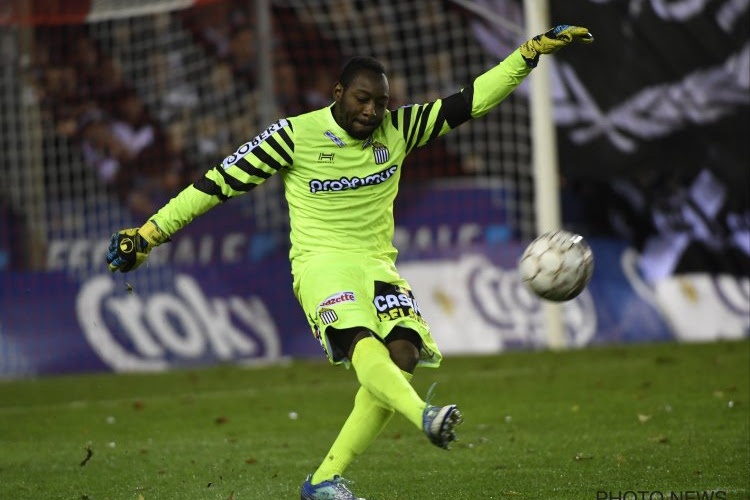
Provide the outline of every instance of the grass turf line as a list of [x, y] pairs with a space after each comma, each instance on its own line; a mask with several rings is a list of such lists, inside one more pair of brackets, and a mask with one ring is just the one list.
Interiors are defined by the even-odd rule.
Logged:
[[[436, 448], [401, 416], [396, 418], [369, 451], [348, 470], [354, 492], [370, 500], [601, 499], [627, 494], [627, 500], [669, 498], [696, 500], [714, 491], [714, 498], [750, 499], [750, 343], [746, 341], [703, 344], [666, 343], [557, 352], [515, 352], [498, 356], [448, 357], [439, 370], [418, 369], [414, 384], [422, 395], [431, 382], [438, 381], [437, 403], [458, 402], [465, 415], [459, 442], [449, 453]], [[246, 369], [228, 366], [160, 374], [71, 376], [0, 382], [0, 499], [128, 500], [151, 499], [262, 500], [298, 499], [299, 485], [324, 455], [348, 413], [357, 385], [354, 373], [316, 361], [296, 361], [287, 366]]]

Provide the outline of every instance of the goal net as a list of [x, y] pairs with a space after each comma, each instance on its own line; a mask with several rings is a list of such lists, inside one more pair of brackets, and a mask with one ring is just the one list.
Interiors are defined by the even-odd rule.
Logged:
[[[274, 120], [329, 104], [333, 83], [344, 61], [354, 55], [374, 55], [386, 65], [391, 85], [391, 107], [448, 96], [499, 61], [517, 45], [517, 34], [488, 23], [461, 2], [322, 0], [275, 0], [268, 3], [271, 26], [259, 26], [260, 8], [253, 1], [189, 0], [144, 0], [125, 2], [97, 0], [55, 3], [57, 10], [35, 10], [42, 2], [10, 2], [0, 17], [0, 49], [4, 63], [0, 68], [0, 243], [6, 249], [4, 267], [51, 270], [74, 266], [84, 272], [101, 272], [101, 249], [114, 229], [137, 226], [174, 194]], [[516, 92], [485, 118], [470, 122], [408, 158], [404, 171], [404, 187], [481, 186], [490, 190], [491, 204], [511, 238], [528, 239], [534, 234], [528, 105], [524, 92]], [[278, 179], [273, 178], [249, 196], [237, 197], [225, 219], [235, 218], [284, 242], [287, 238], [286, 210]], [[76, 256], [75, 241], [87, 241], [98, 249]], [[501, 2], [510, 6], [509, 16], [521, 21], [517, 2]], [[64, 266], [58, 250], [61, 241], [67, 241]], [[476, 210], [471, 206], [451, 206], [449, 210]], [[271, 93], [262, 86], [270, 74]]]

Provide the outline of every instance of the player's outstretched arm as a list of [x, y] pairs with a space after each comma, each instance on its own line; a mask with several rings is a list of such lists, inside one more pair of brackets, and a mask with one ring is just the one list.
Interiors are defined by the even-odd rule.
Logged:
[[[469, 119], [481, 117], [498, 105], [515, 90], [536, 66], [541, 54], [550, 54], [573, 42], [591, 43], [594, 39], [587, 28], [567, 25], [559, 25], [543, 34], [534, 37], [526, 42], [497, 65], [476, 77], [473, 82], [457, 93], [442, 100], [443, 114], [446, 119], [437, 135], [442, 135]], [[426, 134], [431, 140], [436, 134]]]
[[592, 43], [594, 39], [592, 35], [587, 28], [563, 24], [554, 27], [543, 34], [535, 36], [523, 44], [519, 49], [527, 65], [532, 68], [536, 67], [541, 54], [551, 54], [573, 42]]
[[120, 271], [127, 272], [136, 269], [146, 260], [151, 249], [168, 240], [168, 238], [153, 220], [149, 220], [142, 227], [122, 230], [112, 235], [106, 258], [110, 272]]
[[292, 127], [288, 120], [284, 119], [271, 125], [262, 133], [239, 147], [237, 151], [209, 170], [198, 180], [184, 189], [168, 202], [141, 227], [122, 230], [112, 235], [106, 258], [110, 271], [128, 272], [138, 268], [146, 259], [151, 249], [169, 240], [171, 236], [197, 217], [230, 198], [249, 192], [283, 168], [293, 164], [294, 138]]
[[196, 217], [207, 211], [225, 199], [219, 196], [201, 191], [201, 186], [205, 185], [207, 176], [213, 175], [210, 170], [201, 180], [187, 187], [165, 205], [155, 214], [148, 219], [146, 223], [139, 228], [131, 228], [122, 230], [112, 235], [106, 258], [110, 271], [128, 272], [136, 269], [144, 262], [153, 248], [170, 240], [170, 236], [189, 223]]

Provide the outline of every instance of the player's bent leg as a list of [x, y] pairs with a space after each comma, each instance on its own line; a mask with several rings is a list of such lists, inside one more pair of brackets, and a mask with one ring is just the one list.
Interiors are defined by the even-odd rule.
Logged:
[[[460, 410], [454, 404], [441, 407], [432, 406], [428, 403], [432, 399], [434, 392], [434, 384], [427, 396], [427, 405], [423, 413], [422, 429], [433, 444], [447, 450], [450, 445], [456, 438], [455, 429], [463, 420]], [[392, 359], [401, 369], [412, 373], [417, 364], [422, 343], [421, 337], [413, 330], [397, 326], [392, 331], [386, 338], [386, 343]]]
[[[432, 443], [444, 449], [449, 449], [450, 444], [456, 439], [455, 428], [463, 422], [462, 414], [454, 404], [440, 407], [429, 404], [434, 386], [428, 394], [428, 403], [424, 403], [391, 357], [391, 352], [376, 336], [365, 329], [360, 329], [355, 333], [351, 331], [338, 331], [346, 334], [339, 337], [353, 340], [349, 347], [350, 357], [360, 383], [382, 402], [402, 414], [417, 427], [421, 429]], [[391, 343], [394, 347], [394, 355], [397, 357], [404, 353], [395, 351], [402, 349], [408, 353], [409, 348], [396, 340], [404, 340], [403, 335], [394, 335]], [[333, 342], [336, 335], [329, 335]]]
[[385, 406], [364, 387], [360, 387], [355, 399], [353, 410], [344, 424], [336, 440], [323, 461], [311, 478], [311, 483], [315, 485], [342, 475], [351, 462], [368, 448], [389, 422], [394, 413], [393, 409]]
[[422, 347], [422, 340], [418, 333], [411, 329], [399, 326], [395, 326], [388, 335], [385, 340], [390, 356], [394, 363], [404, 372], [413, 373], [419, 361], [420, 351]]
[[417, 427], [421, 429], [422, 421], [422, 414], [425, 408], [425, 404], [408, 381], [403, 376], [400, 369], [391, 359], [389, 351], [378, 338], [370, 337], [359, 340], [354, 349], [351, 360], [361, 385], [366, 388], [377, 398], [403, 415]]
[[345, 328], [341, 329], [329, 326], [326, 330], [326, 335], [333, 351], [333, 359], [348, 358], [350, 361], [355, 347], [360, 340], [376, 335], [370, 330], [363, 327], [359, 327]]

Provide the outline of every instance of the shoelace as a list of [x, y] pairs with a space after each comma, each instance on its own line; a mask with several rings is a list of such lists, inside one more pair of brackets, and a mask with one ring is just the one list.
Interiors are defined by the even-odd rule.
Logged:
[[437, 382], [433, 382], [426, 393], [425, 400], [427, 407], [431, 406], [431, 402], [434, 397], [436, 393]]
[[[333, 484], [337, 486], [341, 485], [347, 489], [346, 493], [350, 493], [352, 492], [348, 489], [350, 485], [354, 484], [354, 481], [352, 480], [347, 479], [340, 476], [336, 476], [331, 480]], [[356, 500], [366, 500], [364, 499], [356, 496]]]
[[330, 481], [335, 484], [340, 484], [347, 487], [355, 483], [353, 482], [355, 481], [347, 479], [341, 476], [334, 476], [334, 478]]

